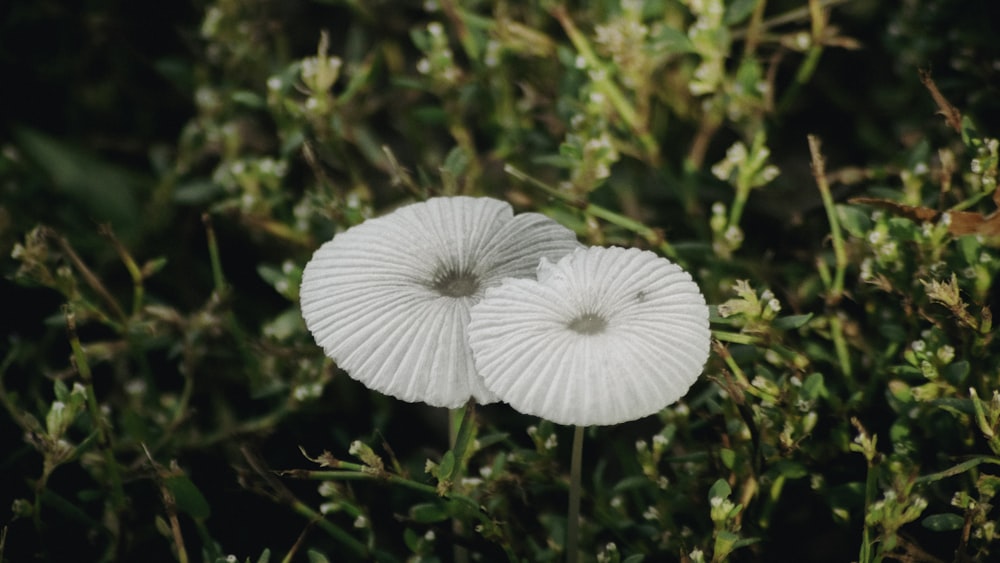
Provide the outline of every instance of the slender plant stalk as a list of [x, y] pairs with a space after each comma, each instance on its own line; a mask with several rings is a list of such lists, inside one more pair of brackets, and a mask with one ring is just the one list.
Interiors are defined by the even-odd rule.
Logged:
[[[845, 278], [848, 261], [845, 244], [834, 202], [825, 171], [825, 160], [821, 152], [821, 143], [818, 137], [809, 134], [808, 141], [811, 157], [813, 174], [822, 199], [830, 227], [835, 266], [833, 278], [827, 282], [827, 292], [826, 301], [829, 306], [835, 306], [843, 298]], [[842, 372], [849, 377], [853, 374], [846, 340], [844, 336], [842, 321], [836, 314], [831, 312], [828, 316], [834, 346]]]
[[324, 531], [330, 536], [338, 541], [357, 556], [364, 557], [369, 556], [369, 551], [366, 545], [349, 534], [304, 503], [295, 498], [291, 504], [291, 508], [297, 513], [301, 515]]
[[123, 328], [127, 321], [126, 315], [118, 302], [99, 279], [82, 260], [67, 240], [51, 229], [45, 230], [52, 241], [54, 240], [88, 285], [95, 291], [111, 312], [115, 320], [113, 321], [105, 316], [102, 312], [98, 312], [117, 330], [123, 333]]
[[759, 0], [756, 5], [752, 13], [746, 32], [746, 38], [744, 52], [744, 57], [750, 57], [754, 55], [762, 33], [763, 15], [767, 4], [766, 0]]
[[144, 300], [144, 278], [140, 268], [126, 248], [116, 236], [109, 224], [104, 224], [99, 228], [99, 232], [110, 241], [126, 268], [132, 281], [133, 287], [133, 298], [131, 314], [134, 318], [141, 311]]
[[568, 514], [566, 546], [566, 557], [567, 563], [577, 563], [579, 554], [579, 531], [581, 488], [581, 474], [584, 427], [575, 425], [572, 448]]
[[808, 10], [811, 22], [811, 44], [797, 70], [793, 81], [782, 97], [779, 106], [781, 110], [786, 109], [800, 92], [802, 86], [808, 82], [814, 73], [824, 50], [824, 35], [826, 28], [826, 15], [824, 11], [824, 3], [819, 0], [809, 0]]
[[647, 124], [640, 117], [634, 106], [612, 79], [608, 67], [597, 57], [585, 35], [579, 30], [562, 4], [557, 4], [551, 9], [551, 13], [558, 21], [581, 57], [585, 60], [588, 67], [601, 72], [597, 78], [593, 78], [593, 82], [607, 98], [623, 120], [638, 138], [645, 152], [650, 164], [656, 165], [659, 161], [659, 147], [655, 139], [649, 131]]
[[665, 256], [677, 260], [677, 254], [674, 248], [664, 239], [661, 233], [641, 222], [592, 203], [583, 201], [572, 195], [557, 189], [531, 176], [512, 165], [507, 164], [504, 169], [506, 173], [541, 190], [547, 194], [581, 210], [586, 214], [597, 217], [615, 225], [631, 231], [644, 238], [651, 244], [656, 246]]
[[203, 213], [202, 219], [205, 226], [209, 253], [210, 261], [212, 269], [214, 286], [216, 292], [220, 295], [224, 292], [226, 285], [222, 270], [216, 235], [212, 224], [211, 217], [208, 213]]
[[[260, 382], [259, 362], [254, 361], [254, 353], [249, 343], [249, 338], [230, 308], [226, 309], [223, 316], [224, 321], [233, 337], [240, 356], [246, 360], [246, 371], [252, 387], [256, 387]], [[203, 213], [202, 218], [205, 227], [210, 261], [212, 270], [214, 287], [213, 300], [221, 300], [231, 291], [226, 281], [222, 268], [217, 239], [210, 213]]]
[[711, 332], [714, 338], [720, 341], [742, 344], [753, 345], [760, 342], [760, 338], [751, 335], [727, 331], [713, 330]]
[[[455, 461], [454, 478], [460, 478], [464, 473], [463, 461], [465, 456], [463, 451], [455, 451], [459, 449], [464, 450], [467, 443], [470, 430], [469, 426], [474, 403], [470, 398], [469, 404], [461, 408], [449, 411], [449, 442], [452, 450], [457, 456]], [[453, 555], [455, 563], [469, 563], [469, 554], [467, 549], [456, 542], [453, 546]], [[464, 531], [463, 523], [460, 519], [452, 518], [452, 530], [455, 537], [460, 537]]]
[[815, 135], [808, 135], [808, 141], [811, 155], [813, 174], [818, 187], [830, 226], [835, 260], [835, 271], [833, 284], [829, 289], [827, 301], [834, 305], [839, 301], [843, 294], [846, 269], [848, 262], [844, 241], [832, 195], [826, 175], [825, 168], [825, 161], [821, 152], [821, 141]]
[[97, 401], [88, 360], [76, 332], [76, 318], [72, 308], [68, 303], [65, 307], [65, 314], [71, 349], [75, 365], [84, 385], [89, 413], [98, 435], [98, 440], [104, 455], [107, 473], [111, 486], [111, 495], [115, 510], [119, 511], [125, 507], [126, 501], [118, 464], [113, 452], [110, 433]]

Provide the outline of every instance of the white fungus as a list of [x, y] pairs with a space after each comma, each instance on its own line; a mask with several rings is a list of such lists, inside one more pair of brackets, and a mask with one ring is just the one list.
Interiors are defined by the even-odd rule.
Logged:
[[488, 388], [518, 411], [568, 425], [611, 425], [651, 415], [682, 397], [699, 376], [708, 357], [710, 341], [708, 308], [697, 286], [682, 268], [646, 250], [593, 247], [575, 251], [554, 264], [542, 260], [537, 280], [515, 279], [487, 291], [484, 299], [472, 309], [469, 337], [476, 365]]
[[317, 343], [350, 375], [370, 388], [406, 401], [455, 408], [474, 398], [482, 404], [496, 400], [476, 373], [466, 335], [470, 308], [482, 298], [486, 289], [500, 284], [503, 279], [533, 276], [541, 258], [557, 259], [580, 246], [573, 232], [539, 213], [514, 214], [509, 204], [492, 198], [442, 197], [403, 207], [390, 214], [367, 221], [339, 234], [319, 248], [304, 270], [300, 294], [302, 314]]

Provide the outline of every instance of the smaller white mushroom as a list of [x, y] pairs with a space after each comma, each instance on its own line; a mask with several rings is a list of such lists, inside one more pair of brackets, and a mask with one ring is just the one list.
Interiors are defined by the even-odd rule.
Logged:
[[689, 274], [671, 262], [646, 250], [594, 247], [577, 250], [553, 264], [543, 260], [536, 279], [512, 279], [486, 292], [485, 298], [473, 308], [468, 336], [478, 370], [489, 389], [516, 410], [562, 424], [583, 426], [615, 424], [653, 414], [682, 397], [699, 376], [709, 355], [710, 335], [707, 303]]

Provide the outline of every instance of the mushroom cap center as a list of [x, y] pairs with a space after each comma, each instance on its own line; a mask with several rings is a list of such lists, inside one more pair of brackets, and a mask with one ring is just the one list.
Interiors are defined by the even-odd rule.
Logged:
[[568, 328], [576, 333], [584, 335], [595, 335], [604, 332], [607, 326], [607, 320], [600, 316], [592, 313], [588, 313], [577, 317], [568, 323]]
[[472, 296], [480, 289], [480, 281], [478, 277], [470, 272], [457, 271], [453, 270], [447, 270], [442, 273], [437, 275], [431, 285], [432, 289], [445, 297], [459, 298]]

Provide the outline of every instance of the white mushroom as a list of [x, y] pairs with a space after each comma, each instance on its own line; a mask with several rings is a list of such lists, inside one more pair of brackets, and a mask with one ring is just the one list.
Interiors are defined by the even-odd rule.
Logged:
[[709, 355], [710, 335], [707, 303], [689, 274], [671, 262], [646, 250], [594, 247], [577, 250], [553, 264], [543, 260], [536, 279], [513, 279], [487, 291], [485, 298], [472, 309], [469, 337], [477, 368], [489, 389], [517, 410], [562, 424], [583, 426], [616, 424], [655, 413], [682, 397], [699, 376]]
[[407, 401], [452, 408], [465, 404], [470, 397], [483, 404], [496, 400], [476, 372], [466, 336], [470, 308], [483, 297], [486, 289], [500, 284], [504, 278], [534, 276], [540, 258], [557, 259], [580, 246], [573, 232], [541, 214], [527, 213], [515, 216], [509, 204], [492, 198], [442, 197], [400, 208], [389, 215], [367, 221], [339, 234], [319, 248], [304, 270], [300, 295], [302, 314], [317, 343], [350, 375], [370, 388]]

